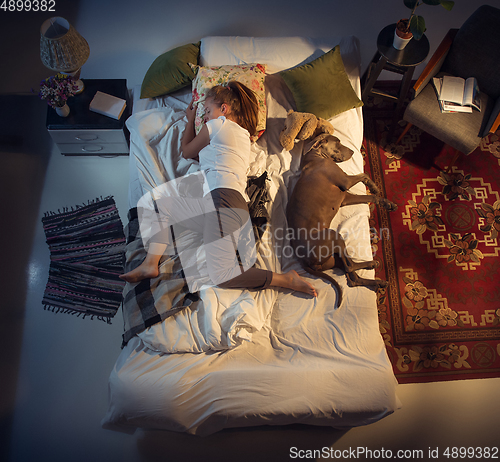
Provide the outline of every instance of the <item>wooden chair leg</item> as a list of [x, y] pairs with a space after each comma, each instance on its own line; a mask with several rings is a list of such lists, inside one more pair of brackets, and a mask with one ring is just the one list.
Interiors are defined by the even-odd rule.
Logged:
[[445, 173], [449, 173], [452, 167], [453, 167], [461, 153], [459, 150], [455, 149], [454, 152], [454, 154], [452, 160]]
[[397, 140], [395, 144], [398, 145], [400, 142], [404, 137], [412, 126], [414, 124], [408, 123], [407, 124], [403, 131]]

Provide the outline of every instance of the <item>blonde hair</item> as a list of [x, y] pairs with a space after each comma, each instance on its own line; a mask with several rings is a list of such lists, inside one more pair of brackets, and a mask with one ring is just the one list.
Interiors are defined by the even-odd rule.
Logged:
[[258, 112], [258, 104], [256, 96], [254, 92], [242, 83], [235, 81], [231, 81], [224, 85], [218, 85], [211, 88], [207, 93], [206, 98], [212, 98], [217, 105], [227, 104], [230, 109], [230, 113], [235, 121], [244, 128], [247, 129], [250, 135], [255, 135], [257, 130]]

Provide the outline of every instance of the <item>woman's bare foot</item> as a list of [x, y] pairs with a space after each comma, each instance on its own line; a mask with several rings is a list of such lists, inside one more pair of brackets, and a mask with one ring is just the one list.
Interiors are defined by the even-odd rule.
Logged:
[[135, 283], [145, 279], [157, 277], [159, 274], [159, 270], [158, 265], [150, 265], [144, 262], [133, 270], [124, 274], [120, 275], [119, 277], [124, 280], [131, 283]]
[[302, 292], [315, 297], [317, 296], [317, 292], [315, 288], [298, 274], [295, 270], [290, 270], [289, 272], [281, 274], [273, 273], [273, 277], [271, 282], [271, 286], [277, 286], [291, 289], [293, 290]]

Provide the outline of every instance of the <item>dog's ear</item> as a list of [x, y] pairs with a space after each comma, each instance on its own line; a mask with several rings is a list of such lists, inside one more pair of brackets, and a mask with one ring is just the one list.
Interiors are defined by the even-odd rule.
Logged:
[[351, 158], [353, 154], [353, 150], [343, 145], [337, 137], [330, 135], [328, 138], [328, 144], [325, 148], [328, 152], [332, 159], [336, 162], [342, 162], [347, 160]]

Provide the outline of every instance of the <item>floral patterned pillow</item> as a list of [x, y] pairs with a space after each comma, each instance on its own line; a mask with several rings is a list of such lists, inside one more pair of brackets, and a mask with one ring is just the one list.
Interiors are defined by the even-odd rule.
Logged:
[[256, 64], [248, 64], [244, 65], [228, 65], [213, 67], [206, 67], [195, 65], [191, 65], [192, 69], [196, 73], [196, 77], [193, 81], [193, 97], [197, 107], [195, 122], [195, 129], [198, 134], [204, 124], [203, 120], [205, 109], [204, 103], [207, 91], [214, 86], [224, 84], [232, 80], [239, 81], [255, 92], [258, 102], [259, 108], [257, 130], [257, 135], [260, 136], [264, 131], [266, 127], [266, 106], [264, 82], [266, 70], [266, 65]]

